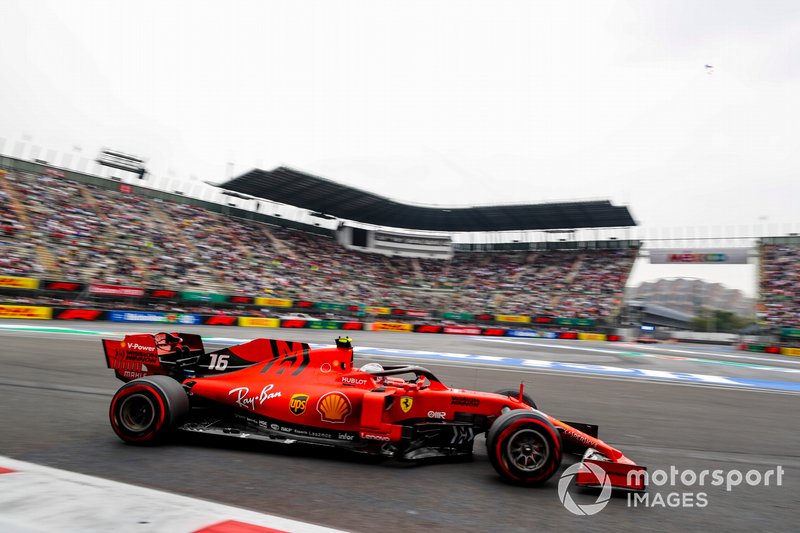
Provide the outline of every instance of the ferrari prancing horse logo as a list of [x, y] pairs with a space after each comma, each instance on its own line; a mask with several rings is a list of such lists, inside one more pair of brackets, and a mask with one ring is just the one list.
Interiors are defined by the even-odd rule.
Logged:
[[408, 413], [411, 409], [413, 405], [413, 398], [411, 397], [405, 396], [401, 398], [400, 403], [401, 408], [404, 413]]

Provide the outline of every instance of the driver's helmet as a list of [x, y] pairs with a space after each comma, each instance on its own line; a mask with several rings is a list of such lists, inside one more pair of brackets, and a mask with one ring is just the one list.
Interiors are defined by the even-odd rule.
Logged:
[[[373, 374], [377, 372], [382, 372], [384, 369], [381, 364], [375, 362], [371, 362], [363, 365], [359, 370], [362, 372]], [[374, 379], [378, 385], [382, 384], [385, 380], [385, 376], [374, 376]]]

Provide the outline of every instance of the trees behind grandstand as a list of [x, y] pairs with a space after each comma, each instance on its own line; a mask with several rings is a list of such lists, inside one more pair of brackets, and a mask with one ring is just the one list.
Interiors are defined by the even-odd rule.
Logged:
[[733, 333], [737, 332], [754, 323], [753, 319], [737, 315], [733, 312], [715, 309], [715, 310], [704, 308], [699, 315], [692, 318], [692, 326], [695, 331], [710, 332]]

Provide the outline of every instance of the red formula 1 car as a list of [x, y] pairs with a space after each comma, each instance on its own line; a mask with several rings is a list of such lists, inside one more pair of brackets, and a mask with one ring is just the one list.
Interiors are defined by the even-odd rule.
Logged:
[[348, 448], [355, 451], [412, 461], [440, 457], [471, 457], [475, 435], [485, 432], [489, 461], [503, 480], [520, 485], [541, 485], [559, 470], [564, 452], [582, 454], [582, 466], [576, 477], [577, 485], [596, 486], [605, 484], [629, 490], [644, 490], [642, 469], [618, 451], [597, 438], [597, 426], [561, 421], [538, 410], [521, 389], [488, 393], [449, 388], [427, 369], [417, 366], [386, 366], [371, 362], [359, 369], [353, 368], [353, 353], [350, 338], [336, 339], [336, 347], [311, 349], [306, 343], [261, 339], [206, 353], [199, 335], [161, 333], [127, 335], [123, 341], [103, 340], [107, 364], [125, 384], [114, 395], [110, 408], [111, 425], [120, 439], [133, 444], [154, 444], [176, 430], [287, 443], [299, 442]]

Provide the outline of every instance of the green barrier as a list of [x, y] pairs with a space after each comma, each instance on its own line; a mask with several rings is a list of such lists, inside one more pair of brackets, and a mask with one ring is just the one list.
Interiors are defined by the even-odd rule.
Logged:
[[781, 330], [781, 336], [786, 337], [795, 337], [800, 338], [800, 329], [794, 328], [785, 328]]
[[323, 320], [318, 321], [308, 321], [307, 327], [311, 329], [331, 329], [329, 330], [337, 329], [341, 329], [343, 322], [339, 321]]
[[747, 351], [751, 352], [755, 352], [762, 353], [766, 350], [766, 345], [747, 345]]
[[573, 318], [556, 318], [554, 323], [558, 325], [577, 326], [584, 326], [591, 327], [595, 325], [595, 319]]

